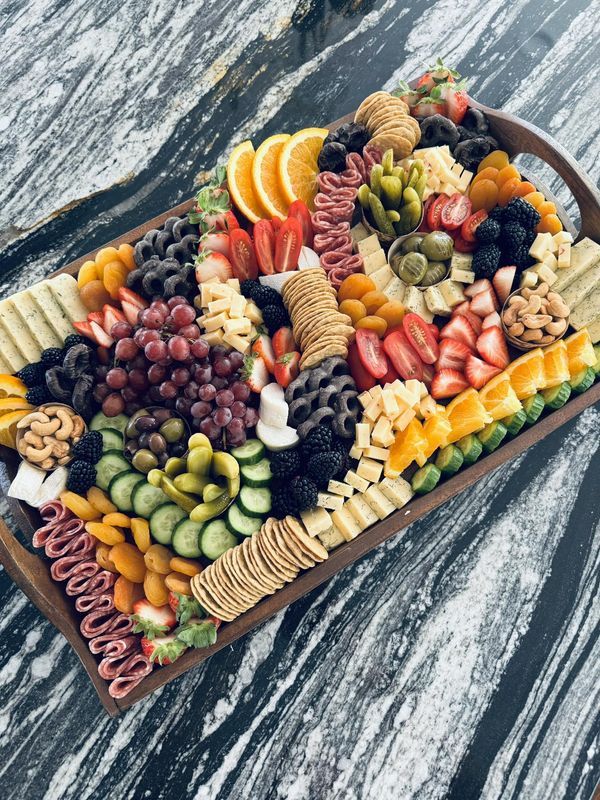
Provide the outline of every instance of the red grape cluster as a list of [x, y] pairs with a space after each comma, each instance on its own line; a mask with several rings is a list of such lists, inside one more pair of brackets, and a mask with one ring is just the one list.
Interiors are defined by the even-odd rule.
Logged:
[[185, 297], [176, 296], [167, 300], [153, 300], [149, 308], [139, 311], [139, 325], [134, 328], [126, 322], [115, 322], [110, 333], [115, 342], [115, 366], [99, 365], [96, 370], [97, 385], [94, 390], [94, 399], [102, 405], [102, 412], [109, 418], [123, 412], [129, 415], [149, 404], [171, 407], [190, 421], [193, 428], [207, 435], [215, 446], [239, 446], [246, 442], [246, 429], [254, 427], [259, 419], [257, 409], [249, 405], [250, 389], [240, 376], [244, 358], [242, 354], [218, 345], [211, 348], [201, 336], [196, 321], [196, 311]]

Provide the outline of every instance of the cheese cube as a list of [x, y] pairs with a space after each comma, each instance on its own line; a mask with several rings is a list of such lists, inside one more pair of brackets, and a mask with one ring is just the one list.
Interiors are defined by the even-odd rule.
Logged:
[[410, 395], [414, 401], [410, 405], [412, 406], [418, 404], [421, 398], [428, 394], [426, 386], [421, 381], [414, 379], [410, 379], [404, 382], [406, 390]]
[[423, 319], [428, 322], [433, 321], [433, 315], [429, 310], [426, 305], [423, 292], [414, 286], [408, 286], [404, 298], [403, 302], [408, 310], [419, 315]]
[[356, 251], [358, 243], [369, 237], [369, 233], [366, 227], [361, 223], [359, 223], [350, 229], [350, 234], [355, 247], [354, 248]]
[[404, 383], [397, 379], [392, 385], [395, 396], [399, 403], [401, 412], [403, 410], [403, 406], [411, 407], [414, 403], [414, 399], [411, 392], [406, 387]]
[[447, 305], [452, 309], [466, 300], [461, 284], [450, 279], [448, 279], [441, 282], [438, 287]]
[[227, 285], [231, 287], [236, 293], [239, 293], [241, 289], [239, 279], [235, 278], [234, 278], [226, 280], [227, 284]]
[[361, 528], [363, 530], [376, 522], [378, 518], [377, 515], [364, 499], [362, 495], [358, 494], [346, 502], [344, 507], [349, 510]]
[[333, 524], [329, 530], [317, 535], [317, 537], [328, 551], [332, 550], [344, 543], [346, 541], [340, 530], [335, 526]]
[[357, 398], [363, 409], [366, 408], [371, 401], [372, 397], [369, 391], [365, 391], [359, 394]]
[[362, 528], [358, 524], [351, 512], [345, 506], [340, 509], [333, 512], [331, 516], [335, 527], [338, 529], [346, 541], [351, 541], [362, 532]]
[[233, 294], [235, 294], [234, 290], [231, 287], [224, 283], [217, 283], [212, 285], [212, 295], [213, 299], [229, 297]]
[[371, 401], [363, 413], [363, 417], [365, 417], [369, 420], [373, 422], [378, 419], [381, 412], [381, 399], [378, 397], [374, 397]]
[[381, 464], [373, 460], [363, 456], [360, 461], [356, 470], [356, 472], [359, 476], [372, 483], [379, 481], [381, 474], [383, 468]]
[[234, 319], [238, 319], [243, 318], [247, 302], [245, 297], [240, 294], [236, 294], [231, 298], [230, 305], [229, 314], [230, 318]]
[[223, 326], [225, 333], [232, 334], [249, 334], [251, 330], [251, 321], [247, 318], [242, 318], [238, 319], [230, 319], [225, 322]]
[[546, 282], [550, 287], [557, 281], [558, 277], [554, 271], [543, 262], [535, 265], [530, 269], [538, 276], [538, 280]]
[[249, 339], [244, 338], [238, 334], [232, 333], [225, 333], [222, 337], [222, 341], [229, 345], [234, 349], [245, 355], [246, 355], [250, 352], [251, 346]]
[[400, 302], [403, 302], [405, 295], [407, 286], [401, 279], [396, 276], [394, 276], [386, 286], [384, 292], [389, 301], [396, 300]]
[[338, 481], [334, 480], [330, 480], [328, 484], [328, 491], [334, 494], [349, 498], [353, 495], [354, 491], [353, 487], [345, 483]]
[[448, 305], [441, 292], [439, 286], [430, 286], [423, 293], [426, 304], [429, 310], [435, 315], [450, 316], [452, 312], [452, 308]]
[[340, 495], [336, 495], [325, 492], [318, 492], [317, 506], [331, 510], [336, 510], [342, 507], [345, 499]]
[[355, 444], [350, 448], [349, 454], [350, 458], [357, 460], [360, 460], [363, 454], [363, 450], [360, 448]]
[[529, 255], [533, 258], [539, 261], [543, 260], [543, 256], [548, 250], [552, 251], [554, 243], [553, 241], [552, 234], [548, 233], [538, 233], [529, 250]]
[[383, 292], [385, 288], [395, 276], [391, 268], [386, 264], [370, 274], [369, 276], [375, 284], [377, 290]]
[[567, 242], [560, 244], [559, 246], [557, 258], [558, 266], [559, 269], [563, 269], [569, 267], [571, 262], [571, 244]]
[[550, 251], [547, 251], [544, 255], [543, 260], [542, 258], [542, 263], [546, 264], [548, 267], [554, 271], [558, 268], [558, 261], [556, 255]]
[[393, 479], [385, 477], [378, 485], [382, 493], [393, 503], [396, 508], [400, 508], [406, 504], [412, 497], [414, 493], [410, 485], [407, 481], [400, 477]]
[[364, 493], [369, 486], [369, 482], [365, 479], [361, 477], [355, 472], [352, 470], [348, 470], [343, 480], [359, 492]]
[[472, 262], [473, 258], [472, 254], [466, 253], [461, 253], [457, 251], [454, 251], [451, 258], [450, 269], [452, 270], [457, 269], [467, 271], [472, 271]]
[[557, 253], [560, 245], [566, 243], [573, 244], [573, 238], [572, 234], [568, 232], [563, 230], [553, 235], [553, 252]]
[[377, 250], [381, 249], [381, 245], [377, 235], [373, 234], [358, 242], [358, 252], [364, 257], [376, 252]]
[[217, 329], [217, 330], [201, 334], [201, 338], [205, 340], [211, 347], [219, 344], [223, 344], [224, 338], [224, 332], [221, 328]]
[[310, 536], [314, 537], [323, 532], [330, 529], [333, 525], [330, 515], [326, 509], [318, 506], [309, 510], [300, 512], [300, 516]]
[[371, 429], [369, 423], [357, 423], [355, 427], [355, 440], [356, 446], [362, 449], [367, 448], [370, 444], [370, 433]]
[[213, 300], [208, 303], [208, 312], [209, 312], [207, 316], [211, 316], [219, 314], [221, 312], [229, 310], [231, 303], [230, 298], [220, 298], [222, 299]]
[[381, 445], [388, 439], [391, 432], [391, 422], [387, 417], [381, 416], [378, 420], [371, 434], [371, 440], [376, 445]]
[[380, 249], [367, 256], [363, 260], [363, 266], [365, 274], [370, 276], [375, 272], [387, 265], [387, 261], [385, 253], [383, 249]]
[[409, 407], [404, 410], [398, 417], [396, 417], [392, 424], [392, 429], [396, 431], [403, 431], [407, 427], [411, 420], [415, 417], [416, 413], [414, 409]]
[[396, 510], [395, 506], [382, 492], [377, 485], [371, 485], [363, 495], [364, 499], [372, 510], [374, 511], [380, 520], [385, 518]]
[[383, 412], [390, 417], [396, 417], [400, 410], [397, 401], [392, 389], [389, 387], [384, 388], [381, 396]]
[[450, 275], [451, 280], [461, 283], [466, 284], [472, 284], [475, 280], [475, 273], [469, 270], [462, 269], [456, 268], [452, 268]]
[[263, 322], [262, 314], [260, 310], [256, 304], [252, 301], [247, 301], [245, 307], [244, 314], [251, 322], [255, 324], [259, 324]]
[[211, 283], [203, 282], [201, 286], [201, 305], [203, 308], [207, 308], [212, 299], [212, 288]]
[[419, 411], [423, 418], [427, 419], [433, 416], [437, 413], [437, 405], [435, 401], [432, 397], [428, 395], [420, 400]]
[[210, 332], [222, 327], [228, 319], [227, 314], [223, 312], [212, 317], [206, 318], [203, 324], [206, 331]]
[[372, 398], [381, 398], [383, 389], [381, 385], [379, 384], [374, 385], [369, 391]]
[[465, 194], [473, 177], [474, 173], [468, 170], [464, 169], [460, 178], [456, 185], [457, 190], [463, 194]]
[[536, 273], [531, 269], [524, 271], [521, 276], [520, 283], [520, 288], [533, 288], [537, 285], [538, 281], [538, 277]]
[[[365, 449], [364, 455], [369, 458], [379, 461], [386, 462], [389, 455], [389, 450], [385, 447], [379, 447], [372, 445]], [[392, 442], [396, 439], [393, 434], [391, 434], [391, 440]], [[386, 438], [386, 441], [389, 441], [389, 438]], [[391, 424], [390, 426], [390, 433], [391, 431]]]

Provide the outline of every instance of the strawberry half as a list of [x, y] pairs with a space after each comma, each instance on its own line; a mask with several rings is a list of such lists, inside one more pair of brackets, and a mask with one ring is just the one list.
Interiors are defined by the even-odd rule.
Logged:
[[445, 338], [441, 340], [439, 347], [439, 357], [435, 365], [436, 372], [448, 369], [463, 372], [464, 370], [467, 357], [472, 354], [468, 346], [462, 342]]
[[252, 352], [256, 354], [262, 358], [270, 374], [274, 374], [275, 370], [276, 358], [270, 337], [265, 333], [260, 333], [254, 341], [252, 347]]
[[465, 370], [466, 377], [470, 385], [476, 389], [480, 389], [494, 377], [502, 371], [500, 368], [493, 366], [470, 354], [467, 359]]
[[506, 266], [499, 269], [493, 276], [493, 285], [499, 301], [503, 306], [511, 292], [516, 272], [516, 266]]
[[222, 253], [225, 257], [229, 259], [230, 251], [230, 239], [228, 233], [222, 231], [220, 232], [210, 232], [205, 234], [201, 237], [198, 249], [199, 252], [209, 251]]
[[105, 332], [110, 335], [112, 326], [118, 322], [126, 322], [128, 321], [125, 315], [121, 310], [117, 309], [112, 306], [105, 304], [103, 308], [104, 319], [103, 320], [102, 326]]
[[102, 347], [110, 348], [113, 344], [113, 340], [111, 336], [105, 331], [102, 326], [94, 321], [90, 321], [90, 326], [94, 340], [96, 341], [96, 343]]
[[272, 340], [272, 345], [275, 357], [278, 358], [288, 353], [296, 351], [298, 348], [292, 333], [292, 329], [288, 326], [283, 326], [274, 333]]
[[482, 324], [482, 330], [491, 327], [501, 327], [501, 320], [499, 315], [496, 311], [484, 317]]
[[141, 648], [144, 655], [152, 662], [158, 662], [161, 666], [171, 664], [179, 658], [187, 648], [186, 644], [178, 639], [172, 634], [170, 635], [152, 638], [142, 637], [141, 642]]
[[476, 342], [476, 348], [479, 353], [486, 362], [502, 370], [506, 368], [510, 362], [506, 341], [502, 331], [498, 326], [489, 327], [482, 331]]
[[450, 398], [455, 396], [465, 389], [469, 387], [469, 383], [461, 373], [452, 369], [443, 369], [435, 374], [431, 384], [431, 396], [435, 399], [441, 399]]
[[261, 356], [254, 354], [244, 359], [244, 367], [242, 377], [250, 389], [259, 395], [262, 390], [270, 381], [269, 373], [265, 363]]
[[463, 292], [466, 297], [471, 298], [477, 294], [487, 289], [491, 289], [492, 285], [490, 281], [486, 278], [480, 279], [469, 285], [464, 287]]
[[470, 309], [470, 301], [465, 301], [455, 308], [452, 313], [451, 317], [460, 316], [465, 316], [477, 336], [481, 332], [482, 326], [480, 317], [473, 313]]
[[292, 352], [284, 355], [277, 359], [274, 370], [274, 376], [278, 384], [285, 389], [299, 375], [299, 364], [301, 356], [299, 352]]
[[171, 591], [169, 593], [168, 603], [171, 609], [175, 614], [176, 619], [180, 624], [184, 624], [189, 621], [192, 617], [200, 615], [202, 612], [201, 606], [194, 598]]
[[200, 284], [212, 278], [217, 277], [220, 282], [225, 282], [233, 277], [233, 268], [228, 258], [221, 253], [210, 251], [202, 251], [196, 258], [195, 276], [198, 283]]
[[137, 306], [130, 303], [126, 301], [121, 301], [121, 307], [127, 321], [132, 327], [137, 325], [139, 316], [141, 309]]
[[464, 343], [474, 354], [476, 350], [477, 337], [473, 328], [467, 319], [462, 315], [457, 315], [451, 319], [442, 329], [440, 333], [440, 339], [448, 338]]
[[498, 310], [498, 303], [492, 287], [479, 293], [472, 297], [470, 304], [470, 311], [482, 319], [494, 312]]
[[151, 604], [147, 599], [143, 598], [135, 602], [133, 606], [133, 614], [130, 618], [135, 622], [134, 633], [142, 632], [147, 639], [152, 640], [161, 634], [166, 633], [176, 625], [177, 621], [175, 613], [168, 604], [158, 607]]
[[149, 304], [144, 298], [132, 290], [126, 287], [120, 287], [118, 290], [118, 298], [121, 303], [126, 302], [137, 307], [138, 310], [148, 308]]
[[74, 321], [72, 324], [73, 328], [80, 334], [94, 341], [96, 341], [92, 330], [91, 325], [88, 321]]

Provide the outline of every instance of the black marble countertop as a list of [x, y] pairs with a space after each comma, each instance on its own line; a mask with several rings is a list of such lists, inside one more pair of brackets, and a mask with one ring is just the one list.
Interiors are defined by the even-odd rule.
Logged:
[[[226, 650], [112, 721], [104, 713], [88, 679], [67, 643], [0, 571], [0, 785], [4, 799], [159, 798], [329, 800], [465, 800], [589, 798], [600, 775], [600, 597], [599, 410], [593, 407], [541, 443], [411, 527]], [[402, 3], [389, 0], [209, 0], [199, 3], [130, 0], [99, 3], [15, 0], [0, 7], [3, 53], [0, 74], [0, 291], [4, 297], [180, 201], [240, 141], [331, 121], [350, 111], [370, 92], [416, 75], [439, 55], [470, 78], [471, 93], [485, 104], [511, 111], [547, 130], [574, 155], [597, 183], [600, 175], [599, 0], [474, 0]], [[570, 194], [547, 167], [536, 171], [577, 218]]]

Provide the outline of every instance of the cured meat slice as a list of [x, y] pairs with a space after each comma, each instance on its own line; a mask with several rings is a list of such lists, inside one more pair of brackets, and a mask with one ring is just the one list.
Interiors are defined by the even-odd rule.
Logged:
[[52, 500], [40, 506], [39, 511], [42, 520], [48, 523], [57, 523], [65, 521], [73, 516], [71, 511], [59, 500]]
[[114, 610], [113, 594], [106, 593], [104, 594], [88, 594], [77, 597], [75, 604], [76, 611], [86, 614], [93, 610], [100, 611], [100, 610], [109, 611]]
[[93, 638], [100, 634], [111, 632], [116, 632], [119, 637], [126, 635], [133, 629], [134, 625], [133, 621], [126, 615], [118, 612], [99, 610], [97, 611], [92, 611], [83, 618], [80, 624], [80, 630], [83, 636], [87, 638]]

